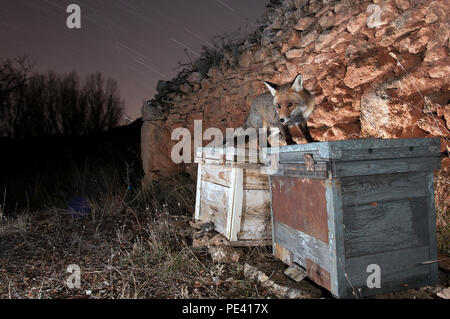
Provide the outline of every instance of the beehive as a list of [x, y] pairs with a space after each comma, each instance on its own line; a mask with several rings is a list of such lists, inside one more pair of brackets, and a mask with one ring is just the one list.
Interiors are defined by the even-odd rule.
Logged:
[[197, 148], [196, 153], [196, 160], [198, 164], [197, 196], [196, 200], [195, 220], [204, 223], [213, 222], [216, 231], [224, 235], [231, 244], [237, 246], [252, 246], [271, 245], [272, 241], [270, 210], [270, 189], [268, 177], [262, 173], [265, 167], [264, 163], [260, 161], [258, 152], [246, 150], [247, 155], [241, 158], [237, 156], [237, 149], [215, 148]]
[[274, 254], [288, 265], [297, 265], [305, 270], [309, 278], [341, 298], [366, 296], [425, 285], [433, 284], [438, 278], [433, 182], [433, 170], [440, 168], [440, 140], [432, 138], [422, 139], [371, 140], [338, 141], [281, 147], [278, 152], [274, 149], [265, 149], [266, 164], [272, 167], [271, 183], [273, 240]]

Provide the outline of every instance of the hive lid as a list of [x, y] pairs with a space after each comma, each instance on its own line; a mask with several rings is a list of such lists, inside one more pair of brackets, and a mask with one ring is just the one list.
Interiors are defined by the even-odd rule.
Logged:
[[267, 148], [263, 149], [262, 154], [263, 158], [265, 159], [272, 154], [280, 153], [280, 159], [289, 157], [289, 154], [294, 154], [299, 160], [303, 157], [295, 155], [312, 154], [315, 159], [344, 161], [380, 159], [399, 158], [422, 157], [439, 157], [441, 152], [440, 149], [440, 138], [405, 138], [403, 139], [367, 139], [323, 142], [285, 146], [277, 148]]
[[206, 161], [210, 163], [239, 163], [260, 164], [264, 163], [261, 158], [259, 150], [229, 147], [221, 146], [215, 147], [197, 147], [195, 156], [197, 161]]

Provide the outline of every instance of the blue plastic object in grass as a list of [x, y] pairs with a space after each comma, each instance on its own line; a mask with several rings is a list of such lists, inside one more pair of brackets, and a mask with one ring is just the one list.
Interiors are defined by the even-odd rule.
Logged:
[[91, 209], [90, 208], [89, 201], [84, 197], [78, 197], [71, 200], [68, 205], [68, 212], [71, 217], [75, 219], [80, 219], [88, 217], [89, 214]]

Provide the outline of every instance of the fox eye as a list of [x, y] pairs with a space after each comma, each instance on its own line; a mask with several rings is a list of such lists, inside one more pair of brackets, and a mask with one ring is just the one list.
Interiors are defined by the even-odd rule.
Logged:
[[280, 109], [282, 108], [281, 105], [278, 105], [277, 108]]
[[289, 103], [288, 107], [292, 107], [293, 105], [293, 103]]

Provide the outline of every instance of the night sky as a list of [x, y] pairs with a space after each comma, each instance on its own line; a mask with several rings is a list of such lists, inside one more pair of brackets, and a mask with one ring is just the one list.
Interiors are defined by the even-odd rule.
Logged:
[[[243, 33], [256, 29], [256, 21], [265, 11], [266, 0], [166, 0], [162, 1], [150, 0], [70, 0], [0, 0], [0, 58], [12, 58], [25, 55], [30, 56], [30, 60], [36, 63], [35, 71], [42, 72], [53, 70], [59, 73], [66, 73], [76, 70], [82, 77], [96, 71], [101, 71], [105, 76], [116, 78], [126, 105], [126, 113], [132, 120], [140, 116], [140, 109], [143, 101], [153, 97], [158, 80], [170, 80], [176, 75], [178, 62], [189, 62], [185, 48], [194, 59], [201, 50], [201, 46], [209, 43], [212, 36], [241, 29]], [[82, 29], [68, 29], [66, 25], [67, 16], [66, 7], [72, 3], [80, 5]]]

